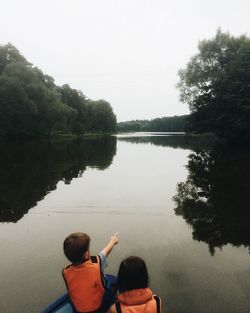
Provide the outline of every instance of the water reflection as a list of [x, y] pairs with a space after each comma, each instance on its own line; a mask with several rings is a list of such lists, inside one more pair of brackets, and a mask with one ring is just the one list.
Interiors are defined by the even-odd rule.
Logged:
[[154, 136], [144, 134], [136, 133], [138, 134], [123, 135], [117, 139], [120, 141], [124, 141], [129, 142], [135, 144], [150, 144], [158, 146], [167, 147], [186, 149], [201, 149], [211, 147], [214, 145], [214, 139], [208, 136], [190, 136], [176, 133], [175, 135], [166, 133], [165, 135], [162, 134], [158, 136], [154, 135]]
[[103, 170], [111, 164], [116, 151], [116, 137], [106, 137], [93, 139], [77, 141], [30, 143], [1, 143], [0, 148], [1, 152], [0, 157], [0, 222], [16, 222], [23, 217], [23, 215], [47, 194], [56, 188], [58, 181], [63, 180], [65, 184], [69, 184], [73, 178], [81, 176], [88, 166], [97, 168]]
[[175, 213], [182, 216], [188, 224], [192, 226], [193, 230], [193, 239], [206, 242], [212, 255], [214, 254], [216, 246], [220, 248], [229, 243], [235, 246], [245, 245], [244, 246], [250, 247], [250, 213], [249, 209], [250, 175], [250, 150], [215, 149], [210, 151], [198, 151], [190, 154], [188, 164], [189, 174], [185, 182], [182, 182], [177, 185], [177, 193], [174, 198], [176, 204]]

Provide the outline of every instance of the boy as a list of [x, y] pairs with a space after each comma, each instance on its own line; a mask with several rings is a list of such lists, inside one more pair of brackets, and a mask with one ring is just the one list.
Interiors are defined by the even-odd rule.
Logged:
[[118, 242], [117, 234], [111, 236], [110, 240], [103, 250], [99, 254], [98, 256], [91, 257], [89, 248], [90, 238], [86, 233], [73, 233], [67, 237], [64, 241], [63, 247], [65, 255], [72, 264], [63, 269], [63, 275], [68, 291], [71, 300], [75, 310], [80, 313], [98, 312], [102, 305], [102, 302], [105, 291], [105, 280], [103, 272], [107, 265], [107, 257], [114, 247]]

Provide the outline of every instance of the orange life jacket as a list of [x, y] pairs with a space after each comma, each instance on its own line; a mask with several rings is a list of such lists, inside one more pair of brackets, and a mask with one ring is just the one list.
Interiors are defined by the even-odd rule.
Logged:
[[92, 257], [88, 260], [78, 265], [70, 265], [63, 269], [63, 274], [70, 298], [77, 312], [90, 312], [98, 310], [101, 306], [103, 297], [105, 290], [104, 278], [100, 266], [100, 261], [99, 256], [95, 257]]
[[115, 306], [117, 313], [159, 313], [161, 312], [160, 305], [160, 298], [154, 295], [153, 295], [152, 291], [148, 288], [143, 288], [145, 289], [136, 289], [119, 294], [118, 298], [118, 302], [115, 305]]

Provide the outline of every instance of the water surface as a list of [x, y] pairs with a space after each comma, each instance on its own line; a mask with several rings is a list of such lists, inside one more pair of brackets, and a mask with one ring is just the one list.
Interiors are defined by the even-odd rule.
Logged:
[[248, 194], [250, 189], [249, 151], [245, 149], [238, 150], [218, 149], [200, 139], [188, 138], [181, 134], [162, 134], [136, 134], [80, 141], [9, 144], [1, 144], [0, 169], [0, 227], [1, 249], [0, 312], [21, 313], [38, 312], [66, 290], [60, 272], [67, 263], [62, 251], [62, 242], [69, 233], [77, 231], [87, 232], [91, 237], [91, 250], [93, 254], [98, 253], [109, 239], [110, 234], [119, 231], [120, 242], [110, 256], [108, 272], [116, 273], [121, 260], [128, 255], [138, 255], [144, 258], [148, 266], [152, 289], [162, 297], [169, 311], [174, 313], [217, 313], [250, 312], [250, 260], [249, 256], [250, 232]]

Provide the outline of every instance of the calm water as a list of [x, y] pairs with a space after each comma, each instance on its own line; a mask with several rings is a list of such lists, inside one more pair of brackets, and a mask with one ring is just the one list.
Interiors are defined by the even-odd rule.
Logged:
[[170, 313], [245, 313], [250, 311], [250, 207], [249, 203], [250, 185], [250, 150], [231, 150], [213, 147], [200, 139], [190, 139], [180, 134], [167, 136], [162, 134], [136, 134], [100, 139], [70, 142], [43, 143], [1, 144], [0, 165], [0, 237], [1, 241], [0, 272], [0, 313], [38, 313], [50, 302], [66, 291], [61, 275], [61, 268], [68, 263], [62, 252], [62, 242], [69, 233], [79, 231], [88, 232], [92, 239], [91, 246], [92, 254], [98, 253], [106, 243], [112, 233], [119, 231], [120, 243], [109, 257], [108, 273], [116, 273], [121, 260], [128, 255], [138, 255], [144, 258], [148, 266], [152, 289], [161, 296]]

